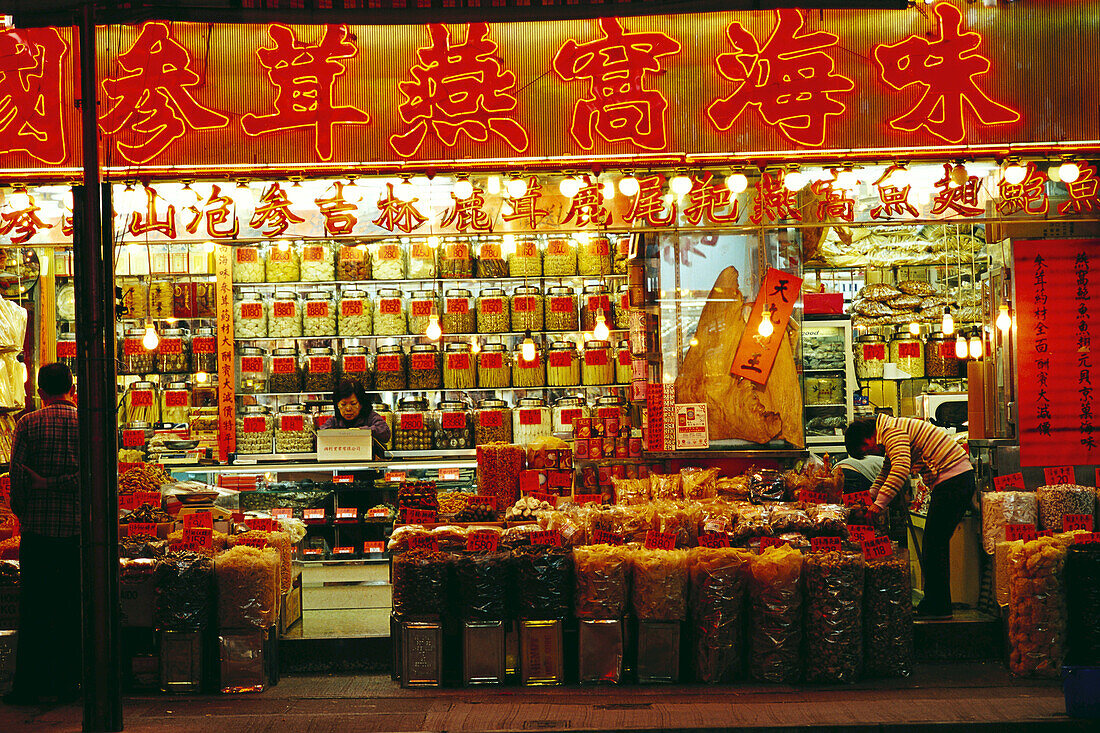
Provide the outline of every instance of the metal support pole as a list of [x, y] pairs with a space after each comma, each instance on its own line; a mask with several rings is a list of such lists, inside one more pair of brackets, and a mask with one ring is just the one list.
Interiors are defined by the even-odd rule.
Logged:
[[109, 187], [101, 183], [98, 138], [95, 3], [83, 3], [79, 26], [79, 74], [81, 81], [83, 184], [74, 194], [74, 263], [78, 354], [77, 365], [81, 487], [81, 532], [84, 731], [122, 731], [118, 556], [116, 411], [112, 221]]

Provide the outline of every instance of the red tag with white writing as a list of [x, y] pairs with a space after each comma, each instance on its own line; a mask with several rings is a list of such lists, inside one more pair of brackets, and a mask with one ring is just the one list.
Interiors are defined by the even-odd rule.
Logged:
[[176, 338], [162, 338], [159, 343], [158, 348], [158, 352], [163, 355], [178, 355], [182, 353], [182, 339]]
[[539, 425], [542, 421], [542, 411], [537, 409], [521, 409], [519, 412], [520, 425]]
[[410, 258], [417, 260], [429, 260], [433, 259], [432, 249], [428, 244], [421, 242], [413, 244], [410, 253]]
[[185, 529], [194, 527], [207, 528], [212, 528], [213, 524], [211, 512], [195, 512], [183, 516], [183, 525]]
[[128, 524], [127, 535], [132, 537], [141, 535], [154, 537], [157, 536], [156, 525], [155, 523], [135, 523], [137, 522]]
[[354, 299], [352, 300], [342, 300], [340, 304], [340, 313], [342, 317], [358, 316], [362, 316], [364, 304], [362, 300]]
[[75, 341], [59, 341], [56, 346], [57, 358], [71, 358], [77, 356], [77, 345]]
[[587, 307], [589, 311], [601, 311], [606, 313], [610, 311], [609, 296], [604, 295], [587, 296]]
[[1019, 524], [1005, 524], [1005, 537], [1006, 541], [1018, 541], [1016, 540], [1031, 541], [1037, 539], [1038, 535], [1037, 528], [1032, 524], [1021, 523]]
[[875, 533], [872, 527], [865, 525], [847, 525], [847, 528], [850, 539], [854, 542], [861, 542], [865, 540], [873, 538]]
[[329, 312], [329, 304], [327, 301], [315, 300], [311, 300], [306, 302], [306, 316], [310, 318], [324, 318], [328, 316]]
[[343, 369], [345, 373], [362, 373], [366, 371], [366, 356], [362, 355], [345, 355], [343, 359]]
[[308, 358], [308, 371], [312, 374], [324, 374], [331, 373], [333, 364], [332, 358], [328, 356], [312, 356]]
[[860, 505], [871, 506], [873, 502], [872, 502], [869, 491], [861, 491], [843, 494], [843, 503], [845, 506]]
[[385, 552], [385, 543], [382, 541], [365, 541], [363, 547], [363, 554], [380, 553]]
[[565, 296], [556, 296], [550, 298], [550, 311], [553, 313], [570, 313], [575, 311], [575, 306], [573, 298]]
[[410, 307], [411, 315], [415, 317], [427, 317], [432, 315], [435, 311], [435, 305], [434, 301], [428, 300], [415, 300], [411, 302]]
[[430, 535], [414, 535], [409, 538], [409, 550], [425, 550], [433, 552], [438, 552], [438, 539]]
[[269, 517], [249, 517], [244, 520], [245, 525], [253, 530], [270, 532], [271, 531], [275, 531], [277, 528], [273, 519]]
[[402, 300], [395, 298], [383, 298], [378, 301], [378, 307], [379, 313], [386, 315], [399, 315], [402, 311]]
[[1018, 490], [1025, 490], [1024, 478], [1021, 471], [1016, 473], [1000, 476], [995, 476], [993, 480], [995, 491]]
[[488, 531], [477, 531], [469, 533], [467, 537], [466, 550], [472, 552], [493, 552], [497, 551], [499, 544], [499, 533]]
[[291, 519], [293, 515], [293, 509], [285, 507], [281, 507], [279, 508], [271, 508], [269, 511], [273, 518], [280, 518]]
[[334, 556], [349, 556], [354, 555], [354, 546], [338, 546], [333, 548], [332, 552]]
[[437, 512], [430, 510], [405, 508], [404, 510], [404, 521], [408, 524], [432, 524], [437, 522]]
[[547, 254], [554, 256], [561, 256], [569, 253], [569, 245], [567, 240], [561, 239], [553, 239], [548, 243], [547, 250]]
[[387, 471], [385, 474], [385, 481], [390, 482], [401, 482], [405, 481], [406, 477], [406, 472], [402, 471]]
[[486, 369], [502, 369], [504, 365], [503, 354], [496, 352], [483, 352], [480, 356], [480, 367]]
[[1088, 533], [1080, 534], [1074, 536], [1074, 544], [1082, 544], [1086, 543], [1090, 544], [1095, 543], [1100, 543], [1100, 533], [1092, 532]]
[[572, 365], [575, 357], [573, 353], [569, 351], [551, 351], [548, 356], [548, 363], [550, 367], [567, 368]]
[[824, 493], [807, 490], [802, 490], [799, 494], [799, 501], [806, 503], [810, 503], [821, 504], [828, 503], [828, 497]]
[[255, 320], [263, 318], [263, 307], [262, 303], [253, 302], [241, 303], [240, 309], [241, 319]]
[[493, 243], [486, 243], [481, 246], [480, 255], [480, 260], [502, 260], [502, 253], [500, 245]]
[[165, 403], [167, 407], [188, 407], [189, 393], [183, 390], [172, 390], [165, 393]]
[[336, 510], [336, 520], [345, 522], [348, 521], [354, 521], [358, 519], [358, 510], [354, 507], [338, 507]]
[[618, 352], [618, 366], [627, 367], [631, 366], [632, 360], [632, 356], [629, 350], [625, 349], [620, 349]]
[[390, 261], [400, 259], [400, 251], [397, 245], [388, 244], [379, 246], [377, 256], [379, 260]]
[[304, 429], [304, 415], [282, 415], [280, 418], [280, 430], [284, 432], [302, 432]]
[[879, 559], [891, 556], [893, 552], [892, 542], [888, 536], [881, 536], [871, 539], [862, 541], [863, 552], [866, 559]]
[[136, 355], [144, 352], [145, 349], [141, 338], [128, 338], [124, 340], [124, 354], [128, 356]]
[[441, 427], [444, 429], [466, 429], [466, 414], [462, 412], [443, 412], [441, 415]]
[[726, 548], [730, 547], [729, 536], [723, 532], [710, 532], [699, 534], [698, 541], [699, 546], [713, 549], [720, 548]]
[[587, 250], [590, 255], [601, 256], [606, 256], [610, 254], [610, 245], [608, 240], [604, 238], [597, 238], [591, 240], [587, 246]]
[[562, 545], [560, 532], [554, 530], [548, 530], [544, 531], [538, 531], [530, 533], [530, 540], [532, 545], [539, 545], [561, 547]]
[[1058, 467], [1052, 467], [1044, 469], [1045, 480], [1047, 485], [1070, 484], [1075, 484], [1075, 479], [1074, 468], [1071, 466], [1062, 466]]
[[275, 318], [292, 318], [296, 316], [296, 304], [292, 301], [275, 301], [272, 306], [272, 316]]
[[303, 509], [303, 521], [313, 521], [311, 522], [324, 521], [326, 518], [325, 509], [321, 508]]
[[[437, 473], [437, 477], [439, 481], [456, 481], [460, 480], [460, 469], [456, 468], [440, 468]], [[494, 498], [494, 505], [495, 503], [495, 496]]]
[[245, 357], [241, 357], [241, 372], [250, 374], [257, 373], [262, 373], [264, 370], [263, 361], [263, 357], [253, 356], [247, 356]]
[[124, 429], [122, 432], [122, 443], [124, 448], [133, 448], [145, 445], [146, 438], [144, 430], [136, 429]]
[[237, 263], [245, 264], [248, 263], [256, 263], [258, 260], [258, 249], [251, 247], [237, 247], [235, 253], [235, 258]]
[[211, 549], [213, 544], [212, 537], [212, 529], [203, 527], [185, 527], [183, 531], [183, 540], [184, 544], [205, 549]]
[[576, 494], [572, 499], [574, 504], [581, 505], [591, 503], [603, 503], [603, 496], [600, 494]]
[[646, 533], [645, 546], [646, 549], [652, 549], [671, 550], [675, 548], [677, 535], [674, 533], [664, 533], [651, 530]]
[[465, 298], [447, 298], [445, 301], [445, 312], [449, 314], [463, 314], [469, 312], [469, 299]]
[[131, 390], [130, 395], [130, 405], [133, 407], [149, 407], [153, 406], [154, 394], [152, 390]]
[[410, 370], [423, 371], [434, 370], [436, 367], [436, 354], [420, 353], [422, 354], [412, 354], [410, 358]]
[[242, 545], [262, 549], [266, 548], [268, 544], [267, 538], [261, 535], [245, 534], [240, 534], [234, 538], [234, 543], [237, 545]]
[[900, 343], [898, 346], [898, 354], [899, 358], [920, 358], [921, 354], [921, 347], [919, 343]]
[[399, 413], [399, 427], [403, 430], [422, 430], [424, 427], [423, 413]]
[[585, 364], [591, 366], [606, 366], [608, 363], [608, 358], [607, 351], [603, 349], [589, 349], [585, 351]]
[[389, 373], [392, 372], [397, 372], [401, 370], [400, 356], [395, 354], [381, 354], [376, 357], [376, 365], [377, 371]]
[[269, 257], [271, 261], [278, 262], [290, 262], [292, 259], [292, 253], [289, 247], [283, 249], [278, 246], [269, 250]]
[[604, 530], [594, 530], [591, 539], [592, 544], [623, 545], [625, 540], [618, 534]]
[[260, 416], [247, 416], [243, 418], [242, 424], [243, 432], [248, 433], [262, 433], [267, 431], [267, 418]]
[[482, 314], [501, 314], [504, 310], [504, 302], [502, 299], [493, 297], [494, 298], [484, 298], [479, 301], [479, 309]]
[[1084, 530], [1089, 532], [1093, 532], [1093, 516], [1090, 514], [1065, 514], [1063, 517], [1063, 531], [1067, 532], [1079, 530]]
[[533, 296], [515, 296], [513, 299], [513, 311], [526, 313], [535, 311], [537, 303], [537, 298]]
[[454, 371], [464, 371], [470, 369], [470, 355], [467, 353], [452, 353], [447, 355], [447, 369]]
[[297, 358], [288, 356], [281, 356], [277, 357], [273, 357], [271, 361], [271, 372], [277, 374], [290, 374], [295, 372], [297, 367]]
[[302, 251], [302, 261], [319, 262], [323, 260], [324, 256], [324, 247], [313, 245], [304, 247]]
[[811, 552], [829, 552], [841, 550], [841, 539], [838, 537], [816, 537], [811, 539]]

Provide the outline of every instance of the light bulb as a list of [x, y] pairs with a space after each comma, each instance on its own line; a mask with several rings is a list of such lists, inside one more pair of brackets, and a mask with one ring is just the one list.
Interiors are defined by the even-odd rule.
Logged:
[[996, 325], [1002, 332], [1006, 333], [1012, 328], [1012, 319], [1009, 312], [1009, 307], [1006, 303], [999, 306], [999, 313], [996, 319]]
[[699, 342], [697, 338], [696, 337], [692, 337], [689, 342], [689, 345], [693, 347], [698, 346]]
[[765, 312], [762, 316], [761, 320], [758, 326], [758, 334], [763, 337], [766, 338], [770, 337], [774, 332], [774, 326], [771, 321], [770, 312]]
[[673, 177], [669, 183], [670, 190], [678, 197], [682, 197], [688, 194], [692, 190], [692, 179], [686, 175], [681, 173]]
[[533, 361], [536, 357], [536, 345], [532, 338], [531, 332], [527, 331], [524, 339], [521, 345], [521, 356], [524, 361], [529, 362]]
[[960, 332], [957, 337], [955, 347], [955, 355], [959, 360], [966, 359], [968, 354], [968, 346], [966, 341]]
[[624, 196], [631, 197], [636, 196], [640, 189], [640, 185], [637, 179], [632, 175], [627, 175], [620, 179], [618, 183], [619, 190]]
[[1058, 169], [1059, 179], [1064, 183], [1071, 183], [1076, 181], [1080, 175], [1080, 166], [1075, 162], [1071, 160], [1067, 160], [1060, 165]]
[[142, 341], [143, 346], [150, 351], [156, 349], [159, 343], [159, 337], [151, 320], [146, 320], [146, 329]]
[[967, 182], [969, 175], [963, 163], [958, 163], [951, 169], [949, 177], [951, 182], [959, 186], [963, 185]]
[[509, 197], [515, 199], [522, 198], [526, 193], [528, 189], [528, 184], [525, 179], [518, 177], [514, 177], [507, 182], [507, 192]]
[[204, 371], [199, 371], [195, 373], [195, 381], [200, 384], [206, 384], [209, 380], [209, 375]]
[[203, 245], [204, 252], [208, 254], [215, 252], [215, 243], [212, 241], [206, 241]]
[[473, 195], [473, 184], [467, 179], [459, 179], [454, 183], [453, 194], [457, 200], [465, 200], [469, 198]]
[[920, 324], [915, 321], [911, 321], [908, 326], [909, 332], [912, 336], [919, 336], [920, 332]]
[[289, 250], [289, 242], [285, 240], [280, 240], [276, 248], [281, 252], [285, 252]]
[[430, 315], [427, 327], [426, 326], [425, 336], [432, 341], [436, 341], [440, 339], [442, 335], [442, 332], [437, 315]]
[[480, 343], [477, 337], [471, 337], [470, 346], [471, 344], [471, 352], [475, 354], [480, 353], [481, 349]]
[[352, 178], [341, 189], [343, 197], [346, 201], [354, 203], [361, 201], [363, 193], [361, 188], [357, 183], [356, 179]]
[[[248, 186], [247, 182], [239, 181], [233, 190], [232, 198], [234, 203], [237, 207], [246, 208], [252, 206], [255, 202], [254, 196], [251, 190]], [[348, 190], [348, 186], [344, 188], [345, 192]]]
[[410, 202], [415, 198], [415, 188], [408, 179], [404, 179], [394, 188], [394, 195], [397, 200], [405, 203]]
[[943, 334], [948, 336], [954, 333], [954, 320], [950, 311], [950, 308], [945, 307], [943, 317], [941, 323], [941, 329]]
[[580, 190], [582, 183], [575, 178], [570, 176], [563, 179], [559, 184], [559, 190], [562, 196], [569, 198], [573, 198]]
[[615, 199], [615, 186], [612, 181], [608, 180], [601, 187], [601, 192], [604, 199], [609, 201]]
[[748, 186], [748, 178], [743, 173], [735, 172], [726, 178], [726, 186], [732, 193], [737, 194], [746, 190]]
[[846, 190], [854, 190], [858, 184], [858, 178], [852, 169], [848, 168], [839, 172], [837, 176], [837, 186]]
[[784, 175], [783, 182], [784, 187], [788, 190], [794, 192], [800, 191], [805, 185], [806, 181], [806, 175], [799, 170], [795, 169], [789, 171]]
[[983, 352], [982, 342], [976, 334], [970, 337], [969, 346], [969, 354], [971, 358], [976, 360], [982, 358]]
[[22, 380], [25, 385], [28, 382], [29, 376], [27, 366], [25, 362], [20, 362], [21, 369], [22, 373]]
[[440, 243], [440, 239], [437, 235], [432, 235], [427, 238], [426, 242], [430, 248], [438, 248]]
[[486, 186], [486, 190], [489, 194], [496, 195], [500, 193], [501, 189], [501, 184], [500, 177], [495, 175], [487, 176]]
[[1050, 165], [1047, 171], [1048, 177], [1051, 182], [1061, 182], [1061, 178], [1059, 172], [1060, 166], [1056, 165]]
[[610, 335], [610, 331], [604, 315], [602, 312], [597, 314], [595, 325], [593, 329], [593, 339], [600, 341], [605, 341], [609, 339]]
[[1015, 161], [1004, 168], [1004, 178], [1006, 182], [1012, 185], [1019, 185], [1026, 179], [1027, 167], [1017, 161]]

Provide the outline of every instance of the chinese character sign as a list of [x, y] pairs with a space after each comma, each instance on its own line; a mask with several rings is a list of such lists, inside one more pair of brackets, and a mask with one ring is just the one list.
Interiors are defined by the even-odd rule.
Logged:
[[1100, 464], [1100, 451], [1097, 447], [1096, 399], [1092, 381], [1095, 365], [1091, 356], [1091, 339], [1095, 328], [1100, 333], [1100, 314], [1092, 307], [1091, 288], [1100, 260], [1100, 240], [1019, 240], [1014, 243], [1016, 291], [1016, 331], [1018, 362], [1018, 400], [1021, 465], [1030, 466]]
[[0, 31], [0, 154], [23, 151], [40, 163], [53, 164], [62, 163], [66, 157], [65, 123], [62, 101], [63, 71], [70, 47], [57, 29], [20, 30]]
[[[786, 336], [787, 324], [801, 293], [802, 278], [775, 268], [770, 268], [757, 295], [746, 327], [737, 346], [730, 374], [736, 377], [742, 377], [758, 385], [766, 385], [779, 349]], [[764, 318], [769, 319], [772, 325], [770, 332], [759, 327]]]

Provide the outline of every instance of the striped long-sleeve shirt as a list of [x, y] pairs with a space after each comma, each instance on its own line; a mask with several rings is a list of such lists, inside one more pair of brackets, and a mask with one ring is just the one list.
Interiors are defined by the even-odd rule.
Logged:
[[946, 431], [926, 421], [910, 418], [896, 418], [880, 413], [876, 420], [876, 441], [884, 446], [888, 464], [879, 474], [870, 489], [872, 499], [884, 509], [915, 472], [933, 474], [932, 486], [971, 468], [967, 454]]

